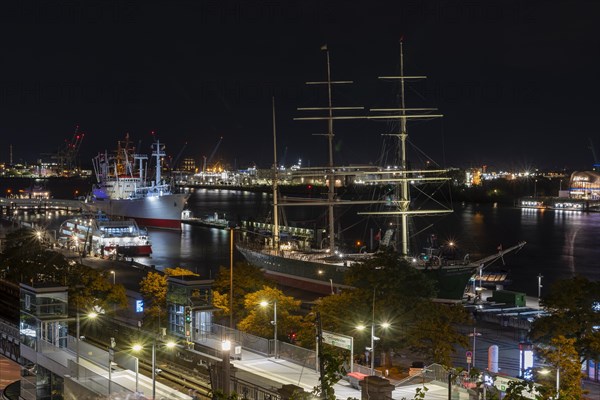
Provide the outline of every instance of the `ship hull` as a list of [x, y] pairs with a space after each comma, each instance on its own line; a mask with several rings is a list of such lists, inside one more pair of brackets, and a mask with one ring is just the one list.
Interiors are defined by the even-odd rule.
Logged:
[[[320, 294], [330, 294], [338, 290], [348, 289], [352, 288], [344, 283], [344, 273], [350, 268], [345, 266], [287, 258], [276, 254], [238, 245], [237, 249], [249, 263], [263, 269], [265, 274], [280, 284]], [[419, 269], [436, 283], [438, 300], [462, 301], [467, 286], [475, 270], [473, 266], [446, 266], [448, 267]]]
[[154, 228], [181, 230], [181, 214], [185, 206], [188, 194], [167, 194], [160, 196], [151, 196], [129, 199], [96, 199], [90, 203], [86, 203], [86, 207], [91, 211], [95, 212], [100, 211], [107, 214], [107, 215], [135, 219], [139, 225]]
[[137, 246], [119, 246], [114, 248], [110, 247], [105, 247], [103, 251], [114, 251], [120, 255], [131, 257], [141, 257], [150, 256], [152, 253], [152, 249], [151, 245], [141, 245]]

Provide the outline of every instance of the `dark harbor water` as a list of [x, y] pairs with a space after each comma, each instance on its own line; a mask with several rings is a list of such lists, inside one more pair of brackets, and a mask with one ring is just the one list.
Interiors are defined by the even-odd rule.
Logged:
[[[555, 280], [580, 275], [592, 280], [600, 280], [600, 213], [584, 213], [567, 211], [533, 210], [487, 204], [462, 203], [455, 207], [455, 212], [436, 222], [432, 229], [441, 241], [454, 240], [461, 249], [468, 251], [472, 260], [494, 253], [500, 244], [505, 248], [525, 240], [528, 244], [518, 253], [505, 257], [505, 266], [500, 262], [493, 266], [509, 270], [513, 282], [507, 289], [524, 292], [533, 296], [537, 295], [538, 285], [538, 275], [542, 273], [542, 294]], [[230, 240], [228, 231], [184, 224], [181, 232], [158, 230], [149, 230], [153, 248], [153, 257], [139, 260], [159, 268], [180, 266], [193, 270], [205, 278], [213, 277], [220, 266], [228, 266], [230, 258]], [[260, 220], [270, 213], [270, 194], [212, 189], [199, 189], [191, 192], [187, 207], [197, 216], [201, 217], [217, 212], [225, 214], [228, 219], [236, 220], [252, 218]], [[368, 244], [372, 227], [377, 232], [377, 222], [359, 223], [354, 210], [345, 210], [339, 226], [345, 231], [344, 238], [349, 241], [360, 240]], [[325, 211], [321, 209], [309, 211], [295, 209], [288, 211], [289, 221], [314, 223], [323, 219]], [[55, 189], [48, 184], [50, 190], [62, 192], [64, 197], [73, 198], [67, 194], [86, 190], [84, 183], [78, 181], [76, 186], [63, 182]], [[63, 216], [55, 214], [52, 219], [43, 223], [50, 229], [56, 229]], [[5, 194], [7, 185], [15, 181], [5, 180], [0, 182], [0, 190]], [[241, 260], [241, 255], [234, 251], [234, 260]], [[27, 219], [40, 218], [28, 214]]]

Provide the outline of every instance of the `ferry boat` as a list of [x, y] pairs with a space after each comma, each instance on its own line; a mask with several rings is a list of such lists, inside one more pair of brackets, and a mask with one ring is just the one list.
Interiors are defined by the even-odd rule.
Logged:
[[182, 211], [190, 194], [173, 193], [170, 185], [161, 178], [161, 157], [165, 157], [164, 146], [157, 139], [152, 145], [152, 157], [155, 161], [155, 179], [147, 182], [148, 160], [148, 155], [135, 153], [127, 134], [124, 141], [118, 141], [118, 146], [116, 154], [101, 153], [92, 160], [95, 175], [98, 183], [93, 187], [91, 197], [85, 203], [87, 209], [94, 212], [99, 211], [113, 217], [133, 218], [140, 224], [147, 227], [181, 230]]
[[[362, 205], [371, 208], [357, 214], [385, 219], [381, 225], [394, 227], [378, 234], [379, 245], [394, 248], [398, 255], [436, 282], [438, 299], [451, 302], [463, 300], [469, 281], [473, 274], [507, 254], [524, 247], [525, 241], [510, 247], [478, 260], [472, 260], [468, 257], [457, 259], [447, 257], [440, 246], [436, 249], [430, 246], [426, 251], [411, 253], [408, 244], [415, 234], [408, 231], [412, 228], [411, 217], [432, 217], [451, 213], [453, 209], [429, 194], [438, 191], [441, 186], [450, 179], [445, 169], [432, 167], [428, 164], [421, 168], [411, 168], [407, 155], [408, 139], [407, 120], [424, 120], [443, 116], [435, 113], [435, 108], [406, 108], [404, 90], [405, 81], [424, 77], [404, 76], [402, 41], [400, 47], [400, 75], [380, 78], [399, 82], [400, 90], [400, 108], [370, 109], [373, 115], [352, 117], [347, 115], [335, 116], [334, 111], [359, 109], [363, 107], [340, 107], [332, 105], [332, 85], [338, 83], [352, 83], [348, 81], [331, 81], [328, 49], [324, 48], [327, 53], [327, 81], [311, 83], [326, 85], [328, 90], [328, 107], [302, 109], [308, 111], [321, 110], [328, 114], [323, 117], [295, 118], [299, 120], [324, 120], [328, 122], [328, 128], [329, 164], [318, 170], [328, 183], [327, 197], [321, 200], [298, 200], [292, 204], [288, 201], [280, 202], [278, 196], [278, 173], [276, 155], [275, 113], [273, 108], [274, 176], [273, 183], [273, 231], [269, 236], [256, 231], [242, 231], [236, 247], [247, 261], [263, 269], [267, 275], [281, 284], [325, 294], [333, 293], [335, 288], [344, 290], [344, 274], [355, 263], [362, 262], [372, 257], [372, 252], [345, 253], [337, 240], [334, 208], [339, 206]], [[335, 167], [333, 160], [333, 121], [338, 119], [349, 120], [354, 118], [398, 122], [398, 131], [384, 134], [396, 138], [394, 167], [383, 167], [360, 176], [361, 181], [374, 187], [390, 187], [379, 198], [370, 200], [345, 200], [337, 196], [335, 186], [336, 179], [345, 174], [343, 167]], [[278, 219], [278, 206], [318, 206], [327, 207], [328, 222], [326, 228], [317, 230], [322, 236], [311, 240], [282, 240]], [[418, 205], [411, 197], [411, 191], [418, 192], [421, 198], [428, 197]], [[317, 173], [317, 167], [311, 167], [311, 173]]]
[[152, 252], [151, 243], [146, 228], [140, 228], [133, 219], [110, 219], [104, 214], [100, 213], [92, 215], [83, 215], [77, 218], [68, 219], [61, 224], [58, 234], [58, 241], [61, 246], [90, 255], [107, 257], [119, 255], [134, 257], [149, 256]]

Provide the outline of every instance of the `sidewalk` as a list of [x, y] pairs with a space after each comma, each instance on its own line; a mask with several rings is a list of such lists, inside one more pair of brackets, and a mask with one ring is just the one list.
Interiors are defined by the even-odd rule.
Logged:
[[[286, 360], [267, 357], [242, 348], [242, 355], [240, 360], [231, 360], [232, 365], [239, 370], [235, 373], [239, 376], [245, 373], [260, 377], [265, 381], [271, 381], [273, 386], [280, 386], [286, 384], [292, 384], [300, 387], [307, 392], [312, 392], [319, 384], [319, 373], [312, 369]], [[346, 380], [340, 380], [334, 386], [336, 398], [345, 399], [352, 398], [361, 399], [361, 391], [354, 388]], [[425, 399], [447, 399], [447, 386], [434, 383], [429, 383], [425, 385], [428, 389]], [[412, 385], [395, 389], [392, 393], [392, 398], [397, 400], [413, 398], [418, 387], [422, 389], [423, 385]], [[205, 338], [197, 343], [219, 350], [221, 344], [221, 340], [214, 338]], [[463, 399], [468, 399], [467, 393], [461, 393], [458, 398]]]

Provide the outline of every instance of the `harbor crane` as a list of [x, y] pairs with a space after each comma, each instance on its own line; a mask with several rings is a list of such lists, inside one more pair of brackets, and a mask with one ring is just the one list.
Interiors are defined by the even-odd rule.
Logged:
[[44, 154], [50, 157], [50, 159], [55, 160], [57, 164], [58, 174], [63, 175], [67, 170], [67, 174], [76, 167], [76, 159], [80, 149], [85, 134], [81, 132], [79, 126], [77, 125], [71, 139], [66, 139], [63, 146], [55, 153], [51, 154]]

